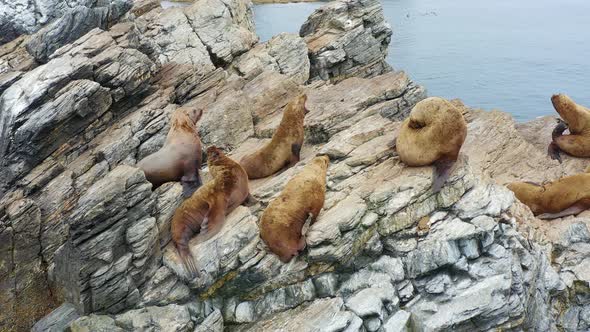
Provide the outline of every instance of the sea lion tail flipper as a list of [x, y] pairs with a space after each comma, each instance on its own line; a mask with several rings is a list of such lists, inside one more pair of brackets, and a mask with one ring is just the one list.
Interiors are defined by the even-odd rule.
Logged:
[[301, 144], [292, 144], [291, 147], [291, 151], [292, 153], [290, 158], [289, 167], [291, 167], [298, 163], [300, 160], [300, 156], [301, 148], [302, 148]]
[[564, 217], [572, 215], [576, 215], [584, 211], [588, 208], [587, 205], [577, 202], [579, 203], [576, 203], [570, 207], [560, 212], [556, 213], [548, 213], [542, 214], [537, 216], [537, 218], [542, 219], [555, 219]]
[[556, 160], [559, 161], [560, 165], [562, 163], [562, 159], [560, 153], [561, 149], [559, 148], [555, 142], [553, 142], [549, 144], [548, 149], [548, 154], [552, 160]]
[[433, 173], [432, 187], [433, 193], [438, 193], [440, 191], [452, 172], [455, 162], [448, 159], [439, 160], [434, 163], [435, 169]]
[[194, 259], [188, 247], [179, 247], [177, 246], [178, 253], [187, 272], [189, 279], [192, 279], [196, 277], [198, 273], [198, 270], [194, 261]]

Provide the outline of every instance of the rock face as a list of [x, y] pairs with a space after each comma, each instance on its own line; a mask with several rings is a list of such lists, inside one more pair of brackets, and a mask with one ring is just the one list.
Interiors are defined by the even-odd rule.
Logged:
[[[47, 36], [59, 34], [63, 34], [65, 30], [57, 32], [58, 29], [69, 29], [71, 33], [76, 33], [73, 25], [65, 26], [65, 24], [77, 24], [76, 28], [84, 29], [84, 25], [96, 24], [91, 20], [97, 20], [99, 16], [103, 16], [102, 20], [108, 16], [115, 19], [126, 11], [125, 7], [131, 5], [132, 1], [128, 0], [54, 0], [36, 1], [17, 0], [13, 1], [6, 1], [0, 4], [0, 45], [12, 40], [22, 34], [31, 34], [36, 32], [43, 26], [53, 21], [62, 19], [60, 23], [61, 27], [54, 26]], [[87, 31], [80, 31], [83, 35]], [[66, 16], [70, 17], [63, 20]]]
[[347, 1], [335, 1], [315, 11], [301, 27], [300, 34], [308, 42], [311, 65], [310, 78], [337, 81], [353, 76], [368, 77], [380, 74], [389, 71], [391, 67], [384, 61], [391, 37], [392, 31], [383, 14], [383, 10], [378, 0], [351, 0]]
[[[548, 223], [537, 220], [502, 184], [514, 180], [544, 181], [583, 170], [584, 162], [570, 157], [561, 165], [545, 156], [543, 135], [530, 135], [551, 122], [516, 125], [505, 113], [473, 110], [454, 100], [468, 121], [469, 133], [456, 169], [439, 194], [430, 192], [432, 167], [409, 168], [402, 165], [389, 146], [408, 111], [427, 94], [403, 72], [392, 72], [383, 60], [391, 32], [383, 19], [378, 1], [342, 0], [328, 4], [308, 18], [300, 36], [284, 34], [257, 45], [249, 0], [199, 0], [190, 6], [164, 10], [147, 0], [137, 2], [116, 24], [108, 19], [104, 30], [94, 28], [76, 40], [63, 39], [63, 47], [44, 53], [47, 62], [24, 47], [44, 33], [65, 27], [51, 24], [30, 36], [24, 36], [0, 47], [0, 302], [0, 330], [105, 331], [266, 331], [273, 330], [332, 331], [444, 331], [501, 330], [578, 331], [590, 328], [588, 315], [590, 238], [588, 214]], [[201, 106], [205, 111], [198, 125], [203, 144], [222, 146], [235, 160], [266, 143], [281, 119], [283, 105], [302, 92], [307, 93], [306, 140], [299, 164], [272, 177], [250, 182], [251, 192], [260, 202], [251, 207], [241, 206], [227, 216], [223, 230], [207, 242], [190, 246], [199, 269], [198, 277], [189, 280], [171, 242], [170, 220], [181, 199], [181, 184], [167, 183], [155, 191], [135, 162], [160, 148], [168, 132], [170, 114], [181, 105]], [[257, 222], [268, 202], [278, 195], [285, 183], [319, 152], [331, 156], [325, 206], [316, 223], [308, 230], [306, 251], [287, 265], [268, 251], [260, 239]]]

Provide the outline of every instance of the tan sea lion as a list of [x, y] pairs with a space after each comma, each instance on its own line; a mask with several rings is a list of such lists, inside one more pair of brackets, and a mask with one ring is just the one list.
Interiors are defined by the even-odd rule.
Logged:
[[182, 107], [174, 111], [172, 115], [170, 128], [165, 142], [162, 148], [156, 152], [142, 159], [137, 166], [143, 170], [147, 179], [156, 188], [167, 182], [176, 181], [181, 181], [183, 186], [183, 197], [189, 197], [201, 184], [201, 180], [198, 171], [201, 165], [202, 151], [201, 143], [196, 126], [196, 124], [203, 114], [201, 109]]
[[220, 231], [223, 225], [226, 215], [249, 198], [248, 176], [240, 165], [228, 157], [216, 147], [212, 146], [207, 149], [207, 160], [210, 173], [213, 179], [201, 187], [189, 198], [182, 203], [173, 216], [171, 228], [172, 239], [187, 270], [191, 276], [196, 276], [197, 270], [189, 248], [189, 241], [196, 235], [199, 243], [207, 240]]
[[508, 184], [507, 187], [512, 191], [519, 200], [530, 208], [534, 215], [541, 219], [554, 219], [577, 214], [589, 208], [590, 208], [590, 173], [583, 173], [575, 175], [564, 177], [556, 181], [544, 184], [539, 184], [531, 182], [516, 182]]
[[[554, 107], [564, 121], [558, 120], [558, 124], [553, 131], [552, 136], [552, 143], [549, 145], [548, 152], [552, 159], [562, 162], [560, 154], [560, 149], [569, 154], [576, 157], [590, 157], [590, 109], [577, 104], [570, 98], [566, 95], [562, 94], [552, 96], [551, 100]], [[568, 135], [562, 135], [567, 128], [571, 133]]]
[[314, 223], [324, 204], [326, 185], [326, 174], [330, 159], [326, 156], [317, 156], [305, 168], [291, 179], [277, 198], [270, 203], [263, 213], [260, 224], [260, 237], [267, 244], [271, 251], [277, 255], [283, 263], [287, 263], [304, 249], [306, 244], [305, 235], [301, 231], [310, 217], [310, 224]]
[[285, 108], [282, 119], [270, 142], [259, 150], [249, 155], [243, 157], [240, 162], [248, 174], [250, 179], [256, 179], [269, 176], [279, 171], [285, 167], [290, 167], [297, 163], [300, 159], [300, 152], [304, 138], [304, 118], [308, 111], [305, 106], [307, 96], [303, 94], [289, 102]]
[[435, 170], [433, 177], [433, 191], [438, 193], [452, 172], [452, 168], [458, 157], [461, 148], [467, 134], [467, 125], [460, 110], [444, 99], [437, 97], [432, 97], [421, 101], [415, 105], [407, 119], [403, 122], [394, 145], [402, 162], [409, 166], [425, 166], [434, 164]]

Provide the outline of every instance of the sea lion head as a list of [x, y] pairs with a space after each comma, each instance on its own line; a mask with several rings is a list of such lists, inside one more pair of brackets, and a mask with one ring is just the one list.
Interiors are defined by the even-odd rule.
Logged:
[[555, 94], [551, 96], [551, 101], [553, 105], [555, 110], [559, 113], [564, 122], [568, 125], [576, 125], [568, 122], [578, 118], [572, 110], [576, 108], [571, 106], [576, 104], [570, 97], [565, 94]]
[[306, 106], [307, 96], [306, 94], [302, 94], [297, 97], [291, 100], [287, 106], [287, 110], [296, 111], [297, 113], [302, 112], [304, 116], [305, 115], [310, 112], [309, 111]]
[[[276, 254], [283, 263], [287, 263], [293, 258], [297, 256], [305, 249], [306, 245], [304, 238], [298, 235], [296, 237], [294, 234], [284, 234], [281, 236], [278, 235], [265, 237], [265, 242], [273, 253]], [[288, 233], [290, 232], [285, 230], [284, 233]]]
[[538, 201], [542, 193], [545, 189], [542, 185], [530, 182], [512, 182], [514, 183], [509, 183], [506, 187], [514, 193], [517, 199], [529, 207], [534, 214], [537, 214], [539, 209]]
[[420, 129], [427, 126], [435, 120], [438, 116], [440, 112], [445, 112], [449, 109], [454, 108], [454, 106], [444, 99], [439, 97], [430, 97], [417, 103], [412, 110], [410, 114], [410, 120], [408, 126], [413, 129]]
[[210, 163], [214, 164], [217, 162], [221, 161], [221, 159], [225, 156], [221, 149], [215, 146], [211, 146], [209, 147], [208, 147], [206, 152], [207, 154], [207, 161]]
[[202, 114], [202, 110], [197, 108], [189, 107], [180, 107], [173, 112], [171, 123], [171, 127], [178, 129], [184, 129], [192, 132], [196, 131], [196, 122], [200, 119]]
[[327, 155], [318, 155], [311, 161], [315, 164], [319, 165], [323, 168], [327, 169], [329, 165], [330, 161], [329, 156]]

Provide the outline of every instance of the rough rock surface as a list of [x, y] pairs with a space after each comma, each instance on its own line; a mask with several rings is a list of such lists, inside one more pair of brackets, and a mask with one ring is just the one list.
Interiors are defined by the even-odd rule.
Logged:
[[351, 76], [367, 77], [374, 76], [389, 71], [390, 67], [385, 61], [388, 46], [391, 39], [392, 31], [389, 25], [385, 20], [380, 2], [376, 0], [364, 0], [360, 1], [334, 1], [315, 11], [301, 27], [300, 34], [308, 42], [311, 65], [310, 79], [332, 80], [336, 82]]
[[[590, 231], [590, 212], [549, 223], [538, 220], [502, 184], [515, 180], [545, 181], [584, 170], [584, 160], [566, 157], [562, 165], [548, 158], [544, 149], [549, 122], [516, 125], [508, 114], [471, 109], [456, 101], [468, 121], [469, 133], [455, 172], [438, 195], [430, 191], [432, 167], [406, 168], [388, 147], [408, 111], [427, 94], [403, 72], [391, 72], [383, 60], [390, 33], [377, 0], [341, 0], [328, 4], [308, 18], [301, 37], [284, 34], [257, 45], [249, 0], [198, 0], [191, 6], [164, 10], [147, 0], [137, 2], [121, 22], [105, 30], [94, 29], [48, 55], [48, 63], [37, 62], [24, 46], [32, 36], [21, 37], [0, 47], [0, 239], [0, 330], [9, 330], [102, 331], [257, 331], [280, 330], [325, 331], [477, 331], [495, 330], [580, 331], [590, 329]], [[206, 110], [198, 126], [204, 145], [221, 145], [235, 159], [265, 144], [280, 121], [282, 106], [300, 92], [307, 92], [306, 141], [299, 164], [279, 174], [249, 183], [259, 204], [239, 207], [227, 217], [223, 230], [206, 243], [190, 245], [200, 273], [189, 281], [170, 240], [170, 219], [181, 201], [182, 185], [169, 182], [155, 191], [135, 163], [164, 144], [171, 113], [181, 105], [195, 105]], [[260, 241], [257, 222], [265, 206], [317, 152], [330, 155], [326, 203], [318, 221], [308, 230], [306, 251], [287, 265], [280, 262]]]
[[[84, 24], [83, 19], [97, 20], [97, 16], [116, 18], [129, 9], [124, 7], [131, 5], [132, 0], [48, 0], [40, 1], [13, 0], [0, 2], [0, 45], [12, 40], [22, 34], [31, 34], [36, 32], [43, 26], [66, 16], [79, 16], [77, 17], [71, 17], [60, 23], [63, 24], [76, 22], [78, 28], [82, 28]], [[65, 30], [60, 29], [69, 29], [71, 34], [76, 32], [65, 26], [51, 28], [55, 31], [49, 33], [50, 35], [63, 34]], [[85, 24], [94, 24], [94, 22], [88, 22]], [[81, 32], [83, 34], [89, 30]]]

